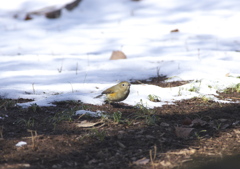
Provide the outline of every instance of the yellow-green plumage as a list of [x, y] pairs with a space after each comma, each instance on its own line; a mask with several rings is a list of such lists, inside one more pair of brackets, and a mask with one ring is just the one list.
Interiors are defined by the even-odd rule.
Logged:
[[132, 84], [128, 83], [130, 82], [124, 81], [118, 84], [111, 87], [105, 90], [101, 93], [102, 94], [96, 97], [97, 98], [98, 98], [105, 94], [106, 96], [106, 101], [111, 102], [117, 102], [125, 100], [128, 96], [130, 92], [130, 85]]

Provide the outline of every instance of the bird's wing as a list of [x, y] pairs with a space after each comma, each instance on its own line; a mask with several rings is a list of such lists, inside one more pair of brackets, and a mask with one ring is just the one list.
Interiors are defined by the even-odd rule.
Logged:
[[103, 90], [102, 94], [110, 94], [115, 93], [110, 89], [108, 89], [104, 91]]

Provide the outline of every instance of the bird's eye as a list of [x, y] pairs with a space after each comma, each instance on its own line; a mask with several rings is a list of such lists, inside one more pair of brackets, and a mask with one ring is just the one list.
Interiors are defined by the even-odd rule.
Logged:
[[125, 84], [122, 84], [122, 86], [125, 86]]

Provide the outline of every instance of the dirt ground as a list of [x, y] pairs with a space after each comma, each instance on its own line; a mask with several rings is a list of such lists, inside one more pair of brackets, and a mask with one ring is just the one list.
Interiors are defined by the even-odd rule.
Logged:
[[[56, 102], [54, 107], [38, 107], [37, 104], [25, 109], [16, 105], [15, 103], [31, 101], [22, 99], [14, 100], [4, 99], [0, 99], [0, 168], [13, 169], [43, 169], [62, 168], [71, 169], [75, 168], [88, 169], [182, 169], [240, 169], [240, 103], [220, 103], [204, 98], [193, 98], [177, 102], [152, 109], [148, 109], [140, 102], [135, 106], [131, 106], [120, 103], [116, 103], [111, 105], [107, 104], [100, 106], [88, 104], [84, 104], [79, 101], [72, 101]], [[188, 82], [180, 82], [164, 83], [165, 77], [159, 77], [144, 81], [136, 81], [132, 83], [145, 83], [157, 85], [163, 87], [170, 87], [182, 85]], [[223, 99], [231, 99], [236, 101], [240, 101], [240, 94], [232, 89], [225, 93], [221, 93], [219, 97]], [[102, 111], [102, 115], [98, 117], [92, 117], [88, 115], [75, 115], [76, 110]], [[14, 146], [20, 141], [24, 141], [28, 144], [21, 147]], [[159, 101], [157, 98], [152, 101]]]

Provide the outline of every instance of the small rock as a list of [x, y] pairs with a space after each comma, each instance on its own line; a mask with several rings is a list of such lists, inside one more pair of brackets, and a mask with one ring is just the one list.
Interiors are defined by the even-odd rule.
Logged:
[[150, 135], [146, 135], [146, 138], [150, 139], [154, 139], [155, 137]]
[[233, 122], [232, 125], [235, 126], [239, 124], [240, 122], [240, 121], [235, 121], [237, 122]]
[[231, 125], [229, 124], [223, 124], [225, 125], [221, 126], [221, 129], [225, 129], [229, 127]]
[[189, 128], [179, 127], [175, 127], [175, 133], [178, 138], [185, 138], [189, 137], [190, 133], [194, 128]]
[[191, 127], [194, 126], [203, 126], [207, 124], [207, 122], [202, 120], [198, 118], [197, 118], [193, 120], [192, 119], [192, 124], [190, 125]]
[[113, 51], [111, 56], [110, 59], [111, 60], [125, 59], [127, 59], [126, 55], [121, 51]]
[[89, 161], [88, 164], [98, 163], [97, 162], [97, 160], [95, 159], [93, 159]]
[[63, 167], [59, 164], [55, 164], [51, 167], [54, 168], [61, 168]]
[[124, 134], [125, 132], [126, 131], [121, 130], [117, 132], [120, 134]]
[[162, 122], [161, 121], [160, 126], [166, 127], [170, 126], [168, 123]]

